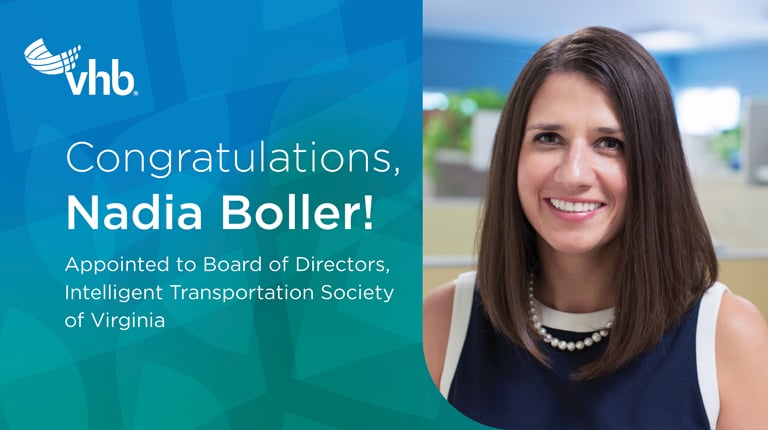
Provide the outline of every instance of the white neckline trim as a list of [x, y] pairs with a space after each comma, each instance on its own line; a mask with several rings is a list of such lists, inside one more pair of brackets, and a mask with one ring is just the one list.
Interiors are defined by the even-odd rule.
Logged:
[[697, 321], [696, 340], [696, 351], [697, 373], [699, 388], [707, 417], [711, 429], [715, 429], [719, 418], [720, 404], [719, 390], [717, 376], [715, 338], [717, 321], [721, 300], [724, 292], [729, 291], [723, 283], [715, 282], [705, 293], [701, 299]]
[[614, 312], [614, 307], [593, 312], [585, 313], [572, 313], [560, 311], [549, 307], [543, 304], [534, 298], [534, 305], [543, 325], [549, 328], [573, 332], [584, 333], [597, 331], [603, 329], [613, 316]]
[[470, 320], [474, 295], [475, 283], [475, 272], [462, 273], [456, 280], [448, 342], [445, 354], [439, 389], [443, 397], [447, 399], [464, 344]]

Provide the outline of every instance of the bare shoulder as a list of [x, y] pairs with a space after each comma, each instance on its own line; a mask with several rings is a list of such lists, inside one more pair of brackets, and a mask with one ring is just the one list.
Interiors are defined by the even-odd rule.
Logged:
[[768, 324], [756, 306], [743, 298], [731, 293], [725, 293], [722, 299], [716, 327], [716, 358], [721, 407], [717, 429], [768, 429], [768, 364]]
[[438, 388], [443, 367], [449, 335], [452, 312], [454, 292], [456, 287], [455, 280], [437, 288], [427, 295], [423, 303], [423, 340], [425, 360], [432, 380]]

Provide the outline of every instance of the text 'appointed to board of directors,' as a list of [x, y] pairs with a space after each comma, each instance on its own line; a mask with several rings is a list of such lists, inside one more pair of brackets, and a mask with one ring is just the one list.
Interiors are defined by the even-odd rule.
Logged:
[[312, 256], [290, 256], [286, 255], [275, 258], [266, 258], [262, 256], [256, 256], [251, 258], [231, 259], [224, 259], [211, 256], [206, 256], [196, 259], [188, 259], [179, 257], [172, 259], [168, 256], [155, 259], [118, 257], [109, 259], [98, 259], [76, 258], [72, 255], [67, 261], [64, 271], [68, 273], [72, 272], [82, 275], [96, 275], [104, 273], [177, 272], [194, 272], [199, 270], [203, 272], [271, 272], [300, 273], [305, 272], [328, 273], [378, 273], [389, 274], [389, 269], [384, 260], [373, 258], [323, 258]]

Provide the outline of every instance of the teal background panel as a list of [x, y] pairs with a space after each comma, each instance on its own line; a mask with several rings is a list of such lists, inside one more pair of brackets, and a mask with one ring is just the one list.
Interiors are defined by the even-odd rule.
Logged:
[[[421, 3], [412, 1], [310, 0], [196, 3], [170, 0], [109, 2], [0, 1], [0, 180], [4, 185], [0, 216], [1, 273], [4, 285], [0, 290], [0, 429], [302, 429], [479, 428], [444, 402], [427, 376], [421, 348], [422, 161], [421, 146]], [[67, 165], [67, 150], [78, 140], [93, 144], [72, 149], [71, 160], [80, 167], [94, 164], [100, 151], [153, 150], [265, 151], [303, 149], [317, 152], [382, 151], [389, 167], [382, 173], [347, 164], [337, 172], [283, 172], [192, 171], [188, 161], [180, 171], [119, 166], [115, 171], [76, 172]], [[201, 260], [208, 255], [219, 259], [294, 258], [383, 260], [385, 272], [203, 272], [110, 272], [82, 275], [65, 270], [68, 259], [169, 259]], [[371, 214], [357, 213], [350, 229], [262, 229], [222, 230], [222, 195], [246, 195], [253, 208], [268, 201], [287, 211], [288, 195], [308, 194], [313, 202], [356, 203], [371, 195]], [[201, 207], [201, 230], [90, 229], [79, 217], [73, 230], [68, 229], [67, 196], [133, 205], [150, 201], [153, 195], [173, 195], [173, 203], [193, 202]], [[314, 300], [197, 301], [173, 301], [168, 296], [171, 283], [191, 287], [247, 288], [284, 286], [315, 289]], [[43, 75], [29, 67], [23, 50], [41, 36], [52, 55], [81, 45], [73, 76], [84, 79], [84, 93], [74, 96], [64, 75]], [[64, 287], [105, 284], [127, 287], [164, 287], [164, 300], [128, 301], [65, 301]], [[64, 318], [80, 314], [163, 316], [164, 328], [66, 328]], [[346, 289], [382, 286], [394, 290], [390, 302], [322, 300], [319, 287], [326, 284]], [[90, 60], [97, 71], [108, 73], [110, 94], [87, 95]], [[110, 80], [123, 71], [134, 76], [133, 90], [121, 97]]]

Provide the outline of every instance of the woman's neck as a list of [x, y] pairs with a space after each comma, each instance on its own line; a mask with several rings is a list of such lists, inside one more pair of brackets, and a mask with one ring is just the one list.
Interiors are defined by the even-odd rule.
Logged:
[[579, 313], [591, 312], [613, 307], [615, 303], [616, 296], [614, 278], [618, 252], [609, 252], [605, 249], [587, 254], [569, 254], [556, 251], [544, 244], [539, 246], [539, 254], [542, 270], [541, 275], [534, 280], [535, 284], [534, 288], [536, 296], [542, 303], [552, 308], [566, 312]]

